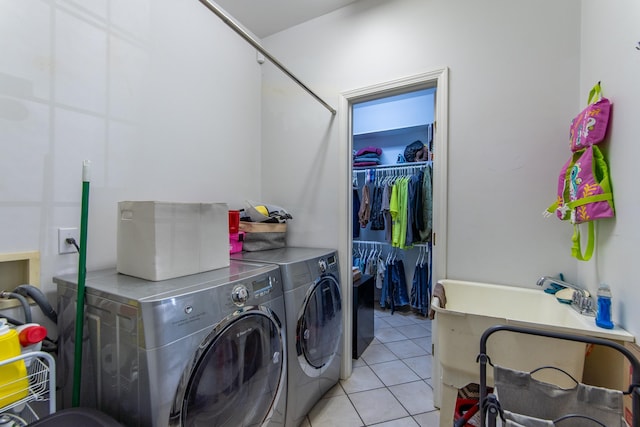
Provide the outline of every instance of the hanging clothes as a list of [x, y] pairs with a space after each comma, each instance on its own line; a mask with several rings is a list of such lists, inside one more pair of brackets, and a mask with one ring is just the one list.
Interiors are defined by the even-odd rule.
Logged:
[[408, 306], [410, 302], [407, 290], [407, 283], [405, 273], [404, 265], [402, 260], [398, 259], [390, 266], [392, 266], [391, 273], [392, 292], [394, 304], [395, 307], [399, 307]]
[[390, 244], [392, 240], [392, 218], [390, 210], [390, 202], [391, 198], [392, 188], [389, 182], [384, 182], [383, 185], [382, 201], [381, 208], [384, 220], [385, 228], [385, 241]]
[[428, 261], [428, 256], [431, 254], [429, 250], [421, 247], [413, 277], [411, 292], [411, 307], [426, 316], [428, 311], [428, 307], [430, 299], [430, 265]]
[[377, 260], [373, 253], [370, 253], [367, 257], [365, 261], [365, 268], [363, 272], [366, 274], [371, 275], [375, 275], [377, 270]]
[[370, 228], [372, 230], [384, 230], [385, 226], [383, 212], [382, 208], [383, 200], [383, 187], [380, 180], [376, 180], [376, 181], [373, 187], [373, 193], [371, 201]]
[[370, 190], [369, 183], [366, 181], [362, 188], [362, 198], [360, 204], [359, 215], [359, 219], [360, 227], [365, 228], [369, 222], [370, 214]]
[[366, 266], [366, 255], [361, 249], [359, 250], [354, 250], [353, 253], [353, 259], [352, 263], [353, 267], [356, 267], [363, 274]]
[[[428, 202], [424, 199], [431, 196], [431, 189], [429, 188], [428, 196], [424, 191], [425, 188], [424, 181], [425, 170], [424, 169], [419, 171], [417, 175], [415, 175], [416, 179], [416, 198], [417, 200], [414, 206], [414, 242], [424, 242], [430, 240], [430, 232], [426, 232], [425, 210]], [[429, 167], [428, 164], [425, 169]]]
[[360, 224], [359, 219], [360, 201], [359, 194], [357, 188], [353, 188], [352, 197], [352, 237], [357, 239], [360, 235]]
[[393, 247], [403, 248], [410, 248], [413, 244], [430, 241], [432, 224], [432, 203], [431, 162], [426, 162], [415, 165], [404, 164], [393, 168], [354, 170], [354, 182], [357, 182], [357, 174], [364, 174], [365, 182], [361, 189], [357, 200], [360, 204], [358, 212], [358, 222], [361, 229], [368, 229], [372, 231], [385, 230], [385, 242], [391, 243]]
[[407, 178], [407, 216], [406, 231], [405, 246], [409, 247], [420, 241], [419, 234], [419, 230], [417, 224], [417, 216], [416, 207], [418, 203], [418, 191], [419, 189], [418, 176], [415, 174]]
[[387, 273], [386, 273], [383, 281], [380, 304], [382, 308], [390, 307], [392, 315], [398, 307], [408, 306], [410, 302], [407, 290], [407, 286], [403, 261], [399, 259], [394, 259], [386, 263], [386, 269]]
[[390, 291], [391, 287], [390, 278], [391, 274], [390, 273], [389, 265], [387, 264], [386, 274], [384, 276], [381, 290], [380, 305], [381, 308], [385, 308], [389, 307], [393, 310], [394, 309], [393, 304], [391, 297], [392, 293]]
[[383, 283], [386, 273], [386, 266], [383, 260], [379, 257], [378, 256], [377, 265], [377, 270], [375, 278], [375, 285], [377, 289], [382, 289], [383, 285]]
[[[416, 183], [412, 176], [402, 176], [394, 182], [390, 204], [390, 210], [392, 218], [392, 246], [403, 249], [410, 248], [414, 242], [414, 234], [413, 230], [414, 224], [415, 210], [414, 206], [416, 202]], [[418, 236], [419, 232], [415, 234]]]
[[404, 164], [393, 167], [383, 167], [372, 169], [354, 170], [354, 183], [358, 176], [364, 176], [365, 185], [359, 187], [359, 206], [356, 226], [359, 236], [367, 236], [363, 230], [380, 231], [384, 230], [384, 234], [373, 234], [374, 238], [380, 239], [390, 245], [394, 256], [388, 257], [386, 261], [375, 251], [370, 250], [369, 242], [360, 246], [360, 251], [354, 251], [354, 265], [363, 273], [375, 276], [375, 288], [380, 290], [380, 307], [390, 308], [392, 313], [400, 307], [410, 307], [424, 315], [428, 312], [431, 279], [430, 275], [431, 257], [430, 251], [425, 248], [413, 276], [413, 283], [407, 283], [403, 261], [397, 259], [398, 250], [410, 249], [417, 244], [422, 245], [431, 240], [432, 208], [431, 161], [418, 164]]
[[433, 215], [433, 205], [432, 182], [432, 164], [427, 164], [423, 171], [421, 192], [422, 196], [421, 198], [423, 205], [422, 209], [420, 210], [422, 217], [422, 226], [420, 229], [420, 240], [424, 242], [430, 242], [432, 237]]

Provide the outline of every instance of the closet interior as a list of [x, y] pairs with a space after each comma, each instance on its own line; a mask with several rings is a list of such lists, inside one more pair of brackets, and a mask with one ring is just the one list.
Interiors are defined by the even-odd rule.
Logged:
[[[427, 316], [431, 285], [432, 257], [431, 244], [433, 209], [432, 197], [434, 113], [436, 88], [427, 88], [353, 104], [352, 115], [353, 162], [352, 167], [352, 198], [353, 230], [352, 241], [354, 280], [361, 275], [373, 278], [373, 298], [376, 309], [395, 310], [411, 310]], [[416, 155], [416, 147], [424, 148]]]

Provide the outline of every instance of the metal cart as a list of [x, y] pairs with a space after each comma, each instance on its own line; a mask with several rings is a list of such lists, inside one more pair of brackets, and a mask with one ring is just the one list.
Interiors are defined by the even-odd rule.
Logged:
[[[618, 351], [630, 362], [632, 369], [632, 379], [628, 390], [623, 391], [617, 390], [613, 391], [581, 384], [576, 380], [576, 390], [581, 387], [579, 392], [582, 399], [583, 393], [596, 391], [599, 400], [606, 400], [608, 395], [601, 393], [622, 394], [630, 394], [632, 398], [632, 422], [631, 427], [640, 427], [640, 389], [640, 363], [628, 349], [617, 343], [603, 339], [504, 325], [497, 325], [485, 330], [480, 341], [480, 353], [477, 360], [480, 364], [480, 393], [479, 406], [481, 427], [495, 427], [499, 416], [503, 421], [506, 409], [501, 406], [499, 386], [496, 381], [495, 387], [496, 393], [488, 393], [487, 384], [487, 363], [491, 364], [487, 351], [487, 339], [494, 333], [503, 331], [547, 337], [586, 343], [608, 347]], [[557, 414], [551, 413], [551, 407], [542, 407], [541, 412], [550, 412], [538, 414], [518, 414], [506, 424], [517, 426], [568, 425], [572, 422], [582, 426], [611, 425], [602, 423], [597, 417], [585, 414], [597, 405], [582, 406], [586, 413], [575, 411], [569, 413]], [[540, 402], [539, 395], [526, 395], [532, 391], [514, 387], [510, 393], [505, 393], [510, 399], [514, 396], [523, 401], [529, 400], [528, 410], [536, 403]], [[561, 390], [559, 396], [570, 396], [571, 390], [555, 388]], [[620, 404], [620, 424], [624, 424], [621, 403]], [[531, 374], [512, 371], [517, 375], [527, 375]], [[505, 378], [513, 378], [506, 375]], [[541, 367], [556, 369], [552, 367]]]
[[[34, 351], [0, 361], [0, 366], [23, 360], [27, 366], [27, 381], [22, 389], [16, 389], [15, 384], [7, 383], [0, 385], [0, 394], [7, 396], [15, 395], [21, 397], [0, 408], [0, 425], [22, 426], [27, 425], [39, 420], [41, 416], [53, 414], [56, 410], [55, 389], [55, 361], [52, 355], [41, 351]], [[2, 393], [3, 388], [10, 391]]]

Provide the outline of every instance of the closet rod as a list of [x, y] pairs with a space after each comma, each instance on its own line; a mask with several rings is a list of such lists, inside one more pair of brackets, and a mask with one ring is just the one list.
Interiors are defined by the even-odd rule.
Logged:
[[390, 165], [369, 166], [363, 167], [353, 167], [353, 171], [358, 173], [362, 172], [363, 173], [370, 170], [380, 170], [385, 169], [387, 170], [409, 168], [420, 168], [426, 165], [432, 164], [432, 161], [423, 161], [421, 162], [401, 163]]
[[[353, 245], [373, 246], [377, 245], [384, 246], [391, 246], [391, 244], [387, 242], [373, 241], [352, 240]], [[401, 249], [405, 250], [410, 249], [414, 247], [418, 248], [420, 247], [429, 249], [429, 243], [415, 243], [410, 246]], [[397, 248], [395, 249], [399, 249], [401, 248]]]
[[281, 63], [267, 51], [245, 31], [212, 2], [208, 0], [200, 0], [201, 3], [216, 15], [233, 30], [268, 59], [277, 67], [312, 96], [321, 104], [330, 111], [332, 115], [336, 115], [336, 110], [333, 108], [309, 88], [293, 74]]
[[355, 244], [374, 245], [389, 245], [389, 243], [377, 241], [367, 241], [357, 240], [353, 240], [354, 245]]

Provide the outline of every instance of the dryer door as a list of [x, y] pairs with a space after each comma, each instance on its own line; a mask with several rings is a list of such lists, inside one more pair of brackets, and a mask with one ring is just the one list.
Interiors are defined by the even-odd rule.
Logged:
[[322, 374], [330, 365], [338, 350], [342, 334], [342, 313], [340, 287], [334, 276], [328, 274], [320, 277], [308, 292], [298, 319], [296, 327], [296, 349], [299, 363], [304, 372], [309, 376], [316, 377]]
[[209, 335], [202, 345], [192, 364], [183, 377], [185, 386], [179, 392], [172, 416], [172, 424], [189, 427], [258, 426], [269, 416], [276, 400], [281, 398], [280, 388], [284, 386], [284, 339], [279, 320], [270, 310], [256, 307], [247, 307], [229, 317]]

